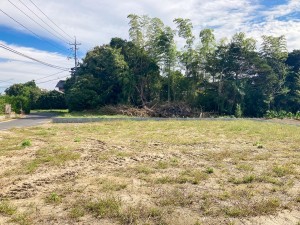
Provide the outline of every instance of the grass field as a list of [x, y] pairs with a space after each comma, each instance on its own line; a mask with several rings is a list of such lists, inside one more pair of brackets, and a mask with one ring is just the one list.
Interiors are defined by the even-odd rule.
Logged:
[[257, 224], [300, 225], [300, 127], [287, 125], [238, 120], [240, 121], [150, 121], [144, 122], [124, 121], [74, 125], [50, 124], [32, 128], [18, 129], [0, 132], [0, 224], [104, 224], [168, 224], [172, 225], [227, 224]]

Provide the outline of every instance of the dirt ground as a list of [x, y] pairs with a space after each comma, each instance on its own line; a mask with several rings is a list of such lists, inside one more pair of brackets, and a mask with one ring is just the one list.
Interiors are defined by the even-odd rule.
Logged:
[[300, 120], [288, 119], [272, 119], [269, 121], [276, 123], [280, 123], [294, 125], [300, 126]]
[[32, 128], [18, 129], [0, 132], [0, 224], [90, 224], [112, 225], [117, 224], [165, 224], [176, 225], [223, 224], [300, 225], [300, 127], [281, 124], [247, 121], [214, 121], [120, 122], [72, 125], [50, 124]]

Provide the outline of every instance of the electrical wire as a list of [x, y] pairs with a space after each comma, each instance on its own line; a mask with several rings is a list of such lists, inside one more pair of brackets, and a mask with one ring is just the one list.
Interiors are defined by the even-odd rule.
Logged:
[[57, 79], [54, 79], [46, 81], [36, 83], [36, 84], [40, 84], [47, 83], [53, 81], [59, 80], [63, 78], [65, 78], [71, 75], [66, 75], [66, 76], [55, 78]]
[[35, 79], [35, 81], [42, 80], [46, 78], [54, 76], [64, 72], [66, 71], [60, 71], [60, 72], [49, 75], [43, 77], [38, 79]]
[[0, 48], [2, 48], [6, 50], [16, 54], [32, 60], [39, 63], [44, 65], [50, 67], [60, 70], [64, 70], [65, 71], [69, 70], [69, 68], [57, 66], [52, 64], [48, 63], [42, 61], [26, 55], [11, 48], [5, 45], [0, 43]]
[[[39, 26], [43, 29], [50, 33], [50, 34], [64, 42], [66, 41], [64, 40], [52, 32], [50, 31], [35, 20], [26, 13], [21, 9], [9, 0], [7, 1], [9, 2], [17, 9], [22, 13], [28, 18]], [[68, 40], [66, 43], [68, 44]]]
[[24, 6], [32, 13], [38, 18], [46, 25], [52, 30], [66, 40], [68, 41], [66, 42], [70, 42], [71, 41], [67, 39], [69, 38], [67, 38], [60, 33], [58, 32], [54, 29], [43, 19], [38, 15], [24, 3], [20, 0], [18, 1]]
[[53, 24], [60, 30], [65, 34], [72, 39], [74, 38], [72, 37], [68, 34], [62, 29], [52, 20], [36, 5], [32, 0], [28, 0], [44, 15], [49, 21], [53, 22], [51, 23]]
[[14, 79], [10, 79], [8, 80], [0, 80], [0, 83], [13, 83], [9, 81], [12, 81]]
[[[65, 40], [69, 41], [68, 39], [59, 32], [54, 29], [44, 20], [39, 16], [25, 4], [20, 0], [19, 0], [22, 5], [23, 5], [32, 13], [37, 17], [52, 30], [60, 36], [61, 37], [59, 37], [48, 29], [43, 26], [14, 4], [9, 0], [8, 0], [11, 4], [25, 15], [30, 19], [48, 32], [52, 34], [54, 36], [65, 42]], [[41, 80], [67, 71], [70, 68], [66, 68], [50, 64], [26, 55], [11, 48], [5, 45], [0, 43], [0, 47], [11, 52], [24, 57], [30, 59], [34, 61], [53, 68], [61, 70], [60, 72], [53, 74], [37, 79], [37, 80]], [[70, 38], [72, 39], [72, 37], [63, 30], [52, 20], [31, 0], [29, 0], [45, 17], [61, 31]], [[12, 17], [5, 12], [1, 9], [0, 10], [0, 11], [20, 25], [35, 36], [39, 38], [40, 39], [42, 39], [39, 35], [34, 32]], [[37, 84], [41, 84], [53, 81], [64, 78], [69, 76], [71, 75], [66, 75], [68, 76], [59, 77], [56, 79], [54, 79], [37, 83]], [[57, 48], [58, 47], [54, 46], [51, 42], [45, 41], [47, 42]], [[60, 50], [62, 50], [61, 47]]]
[[[28, 31], [41, 40], [44, 39], [42, 38], [37, 34], [31, 30], [15, 19], [1, 9], [0, 10], [1, 12], [17, 23]], [[59, 48], [55, 45], [54, 45], [50, 42], [46, 40], [43, 40], [46, 42], [51, 45], [60, 50], [63, 50], [65, 53], [65, 49]]]

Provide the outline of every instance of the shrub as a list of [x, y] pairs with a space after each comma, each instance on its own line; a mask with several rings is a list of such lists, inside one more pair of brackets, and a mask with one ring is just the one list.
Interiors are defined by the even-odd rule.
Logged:
[[0, 114], [4, 114], [5, 112], [5, 106], [7, 103], [7, 102], [4, 96], [0, 96]]
[[45, 109], [43, 110], [52, 109], [67, 109], [65, 97], [64, 93], [61, 93], [55, 90], [52, 91], [46, 92], [42, 92], [38, 99], [37, 100], [36, 104], [34, 106], [35, 109]]
[[266, 111], [265, 115], [263, 116], [267, 119], [274, 119], [272, 118], [284, 119], [284, 118], [300, 120], [300, 111], [299, 111], [294, 114], [291, 112], [287, 112], [283, 110], [277, 111], [279, 112], [273, 111], [268, 111], [270, 110]]
[[27, 147], [31, 146], [31, 141], [27, 139], [25, 141], [24, 139], [21, 145], [23, 147]]
[[242, 112], [241, 105], [239, 104], [236, 105], [235, 113], [235, 117], [237, 118], [241, 118], [243, 113]]
[[30, 99], [24, 96], [8, 96], [7, 98], [7, 102], [12, 105], [12, 111], [13, 111], [18, 114], [25, 112], [27, 114], [31, 113], [30, 112]]
[[278, 116], [277, 112], [275, 111], [269, 110], [265, 112], [267, 113], [263, 116], [267, 119], [271, 119], [279, 117]]
[[280, 110], [278, 113], [278, 118], [282, 119], [287, 118], [287, 112], [283, 110]]
[[300, 120], [300, 111], [297, 111], [297, 112], [294, 117], [296, 120]]

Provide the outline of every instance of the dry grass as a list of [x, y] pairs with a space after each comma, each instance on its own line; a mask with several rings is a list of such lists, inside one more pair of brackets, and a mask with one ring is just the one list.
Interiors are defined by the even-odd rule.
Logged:
[[294, 215], [300, 213], [300, 134], [300, 127], [240, 120], [241, 121], [186, 121], [142, 122], [124, 121], [74, 125], [50, 124], [37, 127], [0, 132], [0, 224], [149, 224], [182, 224], [186, 225], [205, 224], [268, 224], [268, 217], [282, 225], [282, 212], [288, 224], [297, 224], [298, 220]]

